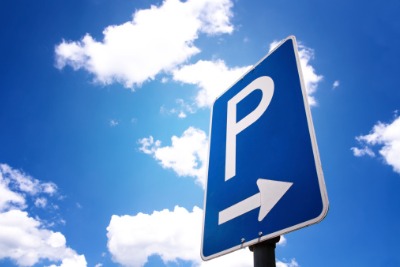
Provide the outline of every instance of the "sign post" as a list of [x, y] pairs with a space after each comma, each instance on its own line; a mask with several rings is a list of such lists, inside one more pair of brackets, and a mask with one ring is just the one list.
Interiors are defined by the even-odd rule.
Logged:
[[205, 197], [203, 231], [201, 255], [205, 261], [247, 246], [252, 246], [257, 250], [257, 244], [320, 221], [325, 217], [328, 210], [328, 200], [309, 106], [302, 76], [295, 37], [289, 37], [265, 57], [231, 87], [215, 100], [212, 108], [208, 168], [208, 176]]
[[253, 254], [254, 263], [253, 267], [276, 267], [275, 254], [275, 248], [280, 239], [280, 235], [278, 237], [258, 243], [249, 247]]

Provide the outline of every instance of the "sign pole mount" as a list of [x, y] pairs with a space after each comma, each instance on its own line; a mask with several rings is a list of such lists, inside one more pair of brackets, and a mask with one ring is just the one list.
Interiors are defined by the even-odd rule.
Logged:
[[254, 267], [276, 267], [275, 255], [275, 251], [276, 245], [279, 241], [280, 240], [280, 236], [276, 237], [256, 244], [249, 247], [249, 248], [253, 253]]

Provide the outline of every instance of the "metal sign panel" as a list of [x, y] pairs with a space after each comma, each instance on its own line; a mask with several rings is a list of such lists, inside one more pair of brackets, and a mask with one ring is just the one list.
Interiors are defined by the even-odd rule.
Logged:
[[295, 37], [289, 37], [284, 41], [215, 101], [212, 108], [208, 170], [208, 176], [205, 197], [202, 248], [201, 254], [204, 261], [233, 251], [321, 221], [328, 211], [328, 201], [312, 120], [300, 67]]

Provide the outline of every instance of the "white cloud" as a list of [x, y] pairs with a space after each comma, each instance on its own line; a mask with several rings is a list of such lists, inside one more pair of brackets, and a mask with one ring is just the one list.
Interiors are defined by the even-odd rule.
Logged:
[[18, 170], [12, 168], [6, 164], [0, 164], [0, 212], [13, 208], [22, 209], [26, 207], [26, 201], [25, 196], [36, 198], [35, 203], [39, 207], [44, 207], [46, 203], [44, 203], [45, 199], [42, 195], [47, 195], [51, 196], [55, 194], [57, 190], [57, 186], [53, 183], [49, 182], [45, 183], [42, 183], [38, 180]]
[[[174, 81], [177, 81], [197, 85], [200, 89], [196, 97], [196, 103], [198, 107], [207, 107], [211, 106], [214, 100], [221, 94], [231, 86], [249, 70], [252, 66], [237, 67], [231, 68], [227, 66], [223, 60], [208, 61], [200, 60], [197, 63], [181, 67], [172, 71]], [[310, 65], [310, 61], [314, 58], [314, 51], [306, 46], [299, 44], [299, 55], [309, 103], [312, 107], [317, 104], [314, 96], [313, 95], [317, 89], [318, 83], [322, 80], [323, 76], [316, 74], [315, 69]], [[275, 41], [270, 44], [270, 51], [276, 47], [280, 42]]]
[[[314, 50], [303, 45], [299, 41], [298, 46], [298, 50], [302, 72], [307, 93], [308, 97], [308, 101], [310, 106], [316, 106], [317, 102], [313, 94], [316, 92], [319, 82], [322, 82], [323, 76], [317, 74], [314, 68], [310, 63], [311, 60], [314, 59]], [[271, 51], [281, 42], [277, 41], [273, 41], [270, 45], [269, 51]]]
[[8, 188], [8, 183], [3, 179], [1, 179], [2, 177], [1, 171], [0, 173], [0, 212], [4, 210], [7, 210], [11, 208], [17, 208], [15, 207], [23, 208], [25, 205], [25, 200], [21, 194], [16, 193], [12, 191]]
[[42, 208], [46, 207], [47, 203], [47, 199], [43, 197], [39, 197], [41, 198], [37, 198], [34, 203], [34, 204], [36, 207], [40, 207]]
[[60, 265], [57, 265], [53, 264], [48, 267], [82, 267], [87, 266], [86, 260], [84, 256], [82, 255], [78, 255], [74, 254], [76, 255], [70, 255], [72, 256], [63, 258]]
[[281, 235], [280, 240], [278, 243], [278, 245], [283, 246], [285, 246], [287, 242], [287, 241], [284, 235]]
[[182, 99], [176, 99], [176, 101], [177, 107], [169, 109], [164, 106], [163, 105], [160, 109], [160, 111], [162, 114], [173, 115], [177, 115], [177, 117], [182, 119], [187, 117], [187, 114], [192, 114], [196, 112], [196, 108], [192, 105], [187, 103]]
[[366, 147], [361, 148], [353, 147], [351, 149], [353, 152], [354, 156], [359, 157], [367, 155], [374, 158], [375, 154], [372, 150], [372, 149], [366, 146]]
[[[246, 248], [209, 261], [203, 262], [200, 257], [201, 235], [203, 211], [195, 206], [191, 212], [182, 207], [176, 206], [173, 211], [165, 210], [159, 211], [155, 211], [151, 214], [138, 213], [134, 216], [127, 215], [121, 216], [113, 215], [107, 228], [108, 248], [112, 256], [114, 261], [124, 266], [135, 267], [144, 266], [150, 256], [155, 255], [159, 255], [164, 263], [176, 261], [179, 259], [193, 262], [193, 266], [200, 267], [218, 267], [222, 266], [239, 267], [249, 267], [253, 266], [253, 254]], [[294, 260], [288, 263], [277, 261], [277, 266], [284, 267], [298, 267], [297, 262]]]
[[311, 63], [310, 62], [314, 57], [314, 50], [300, 44], [299, 47], [299, 52], [300, 62], [304, 79], [304, 81], [308, 97], [308, 101], [311, 107], [317, 105], [316, 98], [312, 95], [316, 92], [318, 85], [318, 83], [323, 80], [323, 76], [317, 74], [313, 66], [309, 64]]
[[335, 89], [340, 86], [340, 81], [339, 80], [335, 80], [332, 86], [332, 89]]
[[[32, 266], [37, 263], [42, 259], [46, 259], [55, 262], [62, 261], [62, 266], [73, 266], [75, 267], [86, 266], [86, 261], [84, 255], [79, 255], [73, 250], [67, 247], [65, 237], [59, 232], [54, 232], [50, 230], [44, 229], [40, 221], [29, 216], [27, 212], [15, 209], [0, 213], [0, 259], [7, 258], [11, 259], [19, 266]], [[72, 264], [67, 265], [68, 262]]]
[[54, 195], [57, 191], [57, 187], [54, 183], [48, 182], [46, 183], [41, 183], [41, 188], [42, 192], [43, 192], [50, 195], [50, 196]]
[[387, 123], [377, 122], [373, 127], [369, 134], [356, 137], [356, 139], [360, 145], [364, 146], [363, 148], [359, 148], [355, 147], [351, 148], [355, 156], [361, 156], [366, 155], [373, 156], [374, 154], [371, 147], [374, 146], [379, 146], [379, 153], [383, 158], [386, 164], [390, 165], [396, 173], [400, 173], [400, 117], [396, 115], [394, 119], [391, 123]]
[[194, 64], [187, 65], [173, 71], [173, 80], [196, 85], [197, 85], [200, 89], [196, 97], [196, 104], [200, 107], [207, 107], [211, 106], [214, 100], [242, 76], [246, 71], [250, 69], [251, 66], [230, 68], [226, 66], [225, 62], [221, 60], [211, 61], [205, 61], [201, 60]]
[[173, 136], [171, 139], [172, 145], [162, 147], [159, 140], [155, 141], [153, 137], [145, 138], [139, 140], [139, 144], [141, 144], [140, 150], [145, 153], [153, 156], [160, 163], [162, 167], [174, 170], [179, 176], [187, 176], [194, 177], [197, 183], [204, 187], [205, 185], [205, 165], [208, 148], [207, 150], [208, 144], [207, 137], [204, 131], [191, 127], [185, 130], [181, 137]]
[[202, 215], [201, 209], [194, 207], [192, 213], [183, 208], [176, 206], [174, 211], [165, 210], [161, 211], [155, 211], [151, 215], [140, 213], [135, 216], [119, 216], [113, 215], [107, 228], [108, 248], [115, 261], [125, 266], [142, 266], [146, 263], [149, 256], [156, 254], [160, 255], [164, 262], [173, 261], [179, 258], [185, 260], [190, 260], [197, 259], [199, 254], [200, 234]]
[[276, 48], [281, 42], [282, 41], [279, 41], [275, 40], [271, 42], [269, 46], [269, 52], [270, 52]]
[[119, 121], [114, 119], [111, 119], [109, 122], [109, 126], [111, 127], [115, 127], [119, 125]]
[[253, 265], [253, 253], [247, 248], [243, 248], [245, 249], [238, 250], [232, 253], [224, 255], [220, 257], [207, 261], [199, 262], [198, 267], [218, 267], [222, 266], [239, 267], [252, 267]]
[[138, 149], [141, 151], [145, 153], [146, 154], [154, 154], [156, 150], [160, 147], [161, 143], [161, 141], [157, 140], [155, 142], [153, 136], [148, 137], [150, 138], [143, 138], [138, 141], [138, 143], [142, 146]]
[[277, 261], [276, 263], [276, 267], [298, 267], [300, 266], [295, 259], [293, 259], [289, 262], [287, 262]]
[[12, 168], [6, 164], [0, 164], [0, 259], [8, 258], [14, 262], [19, 266], [32, 266], [45, 259], [52, 262], [61, 262], [61, 267], [77, 267], [86, 266], [86, 261], [84, 255], [79, 255], [73, 250], [66, 246], [66, 239], [61, 233], [46, 229], [46, 225], [40, 221], [40, 219], [31, 217], [25, 210], [29, 203], [26, 198], [31, 197], [35, 206], [43, 208], [47, 206], [47, 200], [43, 195], [51, 196], [56, 194], [57, 188], [55, 184], [51, 183], [43, 183], [36, 179], [18, 170]]
[[25, 193], [32, 194], [36, 194], [41, 188], [41, 186], [38, 180], [33, 178], [30, 176], [25, 174], [18, 170], [13, 169], [9, 166], [5, 164], [0, 164], [0, 175], [1, 180], [5, 181], [8, 185], [12, 184], [12, 185], [15, 189]]
[[126, 87], [140, 86], [144, 82], [155, 77], [159, 72], [169, 71], [201, 51], [193, 44], [200, 33], [205, 33], [210, 35], [230, 33], [234, 30], [230, 22], [232, 4], [230, 0], [190, 0], [183, 2], [176, 0], [164, 0], [161, 6], [152, 6], [148, 9], [135, 11], [132, 20], [120, 25], [110, 25], [103, 32], [104, 38], [100, 42], [95, 40], [89, 33], [79, 41], [64, 41], [55, 47], [56, 61], [56, 66], [61, 69], [68, 65], [75, 70], [84, 69], [94, 75], [96, 81], [103, 84], [109, 84], [115, 82], [120, 82]]

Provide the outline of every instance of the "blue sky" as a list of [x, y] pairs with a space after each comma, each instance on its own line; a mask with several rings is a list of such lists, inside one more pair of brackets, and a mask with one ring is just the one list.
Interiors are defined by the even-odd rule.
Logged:
[[279, 267], [316, 266], [399, 266], [400, 204], [400, 92], [398, 83], [400, 34], [399, 1], [337, 1], [333, 2], [297, 1], [190, 0], [186, 1], [69, 0], [49, 1], [2, 0], [0, 4], [1, 39], [0, 100], [0, 266], [252, 266], [252, 253], [246, 249], [206, 262], [199, 259], [209, 131], [210, 110], [213, 100], [270, 51], [273, 46], [290, 35], [296, 36], [330, 204], [328, 215], [321, 223], [285, 235], [275, 251]]

